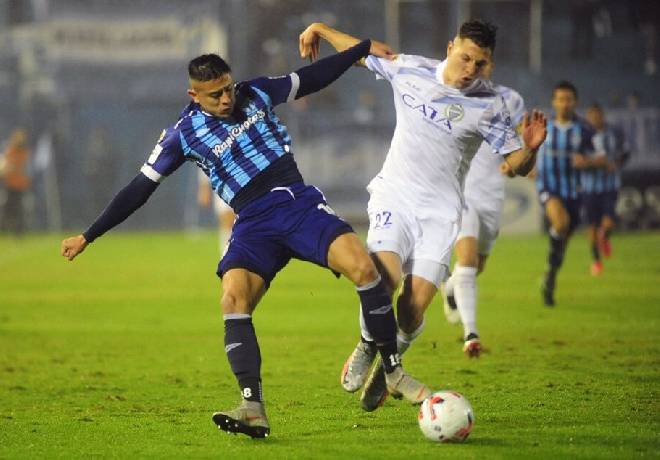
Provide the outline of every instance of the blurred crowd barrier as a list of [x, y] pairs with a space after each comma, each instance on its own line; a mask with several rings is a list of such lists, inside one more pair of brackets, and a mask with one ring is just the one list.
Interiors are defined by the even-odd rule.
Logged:
[[[660, 87], [656, 61], [660, 2], [631, 2], [554, 0], [189, 0], [185, 2], [174, 0], [7, 0], [0, 3], [0, 143], [7, 142], [15, 128], [25, 127], [30, 155], [26, 165], [32, 182], [22, 201], [28, 230], [84, 229], [122, 186], [132, 179], [152, 149], [162, 129], [172, 124], [187, 101], [186, 62], [203, 52], [216, 52], [228, 58], [237, 79], [285, 74], [307, 64], [298, 57], [298, 35], [311, 22], [322, 21], [360, 37], [372, 37], [389, 41], [400, 51], [442, 59], [459, 22], [468, 17], [486, 18], [499, 26], [494, 80], [519, 90], [529, 107], [548, 106], [554, 82], [567, 78], [577, 85], [582, 107], [596, 100], [606, 109], [608, 117], [628, 135], [633, 155], [625, 170], [620, 213], [629, 227], [652, 226], [658, 220], [657, 173], [660, 169], [659, 99]], [[377, 80], [365, 69], [352, 69], [324, 91], [276, 109], [292, 134], [294, 153], [305, 178], [323, 189], [336, 210], [353, 222], [366, 222], [367, 183], [378, 171], [387, 151], [395, 120], [389, 84]], [[213, 217], [195, 207], [196, 177], [192, 167], [185, 167], [166, 180], [144, 208], [135, 213], [121, 228], [133, 229], [190, 228], [213, 224]], [[513, 231], [532, 231], [540, 226], [532, 182], [510, 181], [504, 227]], [[0, 187], [0, 203], [7, 201], [7, 191]], [[322, 54], [331, 52], [324, 44]]]

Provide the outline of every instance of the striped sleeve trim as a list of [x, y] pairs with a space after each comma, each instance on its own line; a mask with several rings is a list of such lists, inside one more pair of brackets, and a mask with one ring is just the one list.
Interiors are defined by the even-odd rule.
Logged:
[[154, 182], [159, 183], [165, 178], [148, 164], [145, 164], [141, 167], [140, 172], [142, 173], [148, 178]]
[[287, 98], [287, 102], [291, 102], [295, 100], [300, 84], [300, 79], [297, 73], [293, 72], [288, 76], [290, 76], [291, 84], [291, 89], [289, 94]]

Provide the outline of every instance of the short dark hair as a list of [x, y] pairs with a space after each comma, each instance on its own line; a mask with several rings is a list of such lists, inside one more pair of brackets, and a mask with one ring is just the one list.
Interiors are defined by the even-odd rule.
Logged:
[[462, 39], [468, 38], [480, 47], [490, 49], [492, 53], [495, 50], [497, 26], [489, 22], [478, 19], [465, 22], [460, 26], [458, 36]]
[[231, 72], [231, 68], [226, 61], [216, 54], [204, 54], [193, 59], [189, 62], [188, 69], [188, 74], [191, 79], [199, 81], [207, 81], [217, 79]]
[[596, 101], [593, 101], [588, 108], [589, 109], [594, 110], [603, 111], [603, 109], [600, 103]]
[[554, 86], [553, 91], [553, 95], [554, 97], [554, 93], [558, 90], [567, 90], [571, 91], [576, 99], [578, 99], [578, 93], [576, 88], [574, 84], [569, 81], [565, 80], [561, 80]]

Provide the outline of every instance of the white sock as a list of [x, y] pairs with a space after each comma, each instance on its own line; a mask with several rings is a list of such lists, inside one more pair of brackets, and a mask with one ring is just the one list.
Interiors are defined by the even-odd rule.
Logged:
[[450, 277], [445, 281], [444, 288], [445, 296], [453, 296], [455, 287], [454, 273], [452, 273]]
[[452, 276], [453, 280], [454, 296], [457, 306], [464, 328], [464, 332], [466, 337], [471, 333], [479, 334], [476, 327], [476, 306], [477, 288], [476, 284], [477, 268], [473, 267], [455, 266], [454, 271]]
[[425, 321], [423, 319], [421, 325], [411, 333], [407, 333], [398, 328], [397, 335], [397, 346], [399, 354], [403, 355], [405, 351], [409, 348], [414, 340], [421, 334], [424, 329], [425, 325]]

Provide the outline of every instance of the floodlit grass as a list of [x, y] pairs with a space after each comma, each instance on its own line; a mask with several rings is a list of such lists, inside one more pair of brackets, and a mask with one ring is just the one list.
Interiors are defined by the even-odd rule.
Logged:
[[359, 394], [345, 394], [339, 384], [339, 370], [358, 339], [357, 298], [350, 283], [312, 265], [294, 262], [279, 275], [255, 314], [255, 324], [262, 349], [264, 389], [273, 435], [264, 441], [219, 433], [209, 418], [213, 411], [232, 407], [239, 401], [238, 389], [224, 355], [218, 281], [214, 273], [218, 255], [216, 236], [208, 232], [194, 239], [178, 233], [113, 233], [100, 239], [72, 264], [59, 257], [60, 235], [30, 236], [22, 240], [0, 239], [0, 458], [150, 457], [163, 458], [426, 458], [607, 458], [658, 457], [660, 450], [660, 234], [616, 235], [613, 256], [599, 279], [588, 276], [588, 249], [582, 236], [572, 241], [558, 284], [556, 309], [541, 307], [538, 284], [545, 260], [546, 240], [540, 237], [501, 238], [480, 281], [479, 326], [486, 352], [481, 359], [470, 361], [461, 354], [460, 329], [446, 323], [439, 300], [428, 310], [426, 330], [405, 356], [406, 369], [436, 389], [453, 389], [466, 394], [475, 409], [476, 423], [471, 437], [463, 445], [440, 445], [426, 441], [418, 430], [415, 407], [393, 400], [372, 414], [359, 409]]

